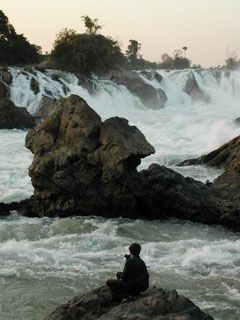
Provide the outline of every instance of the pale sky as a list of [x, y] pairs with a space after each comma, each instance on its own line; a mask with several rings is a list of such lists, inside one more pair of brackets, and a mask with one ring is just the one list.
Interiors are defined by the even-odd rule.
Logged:
[[99, 19], [99, 23], [104, 26], [102, 31], [103, 35], [111, 35], [114, 39], [118, 40], [125, 51], [129, 39], [135, 39], [142, 43], [142, 53], [144, 58], [153, 61], [161, 61], [161, 55], [165, 52], [172, 54], [175, 49], [180, 49], [184, 46], [188, 47], [187, 56], [195, 63], [200, 63], [204, 66], [214, 66], [224, 63], [227, 49], [237, 50], [240, 56], [240, 0], [0, 0], [0, 9], [6, 14], [18, 33], [23, 33], [32, 43], [42, 46], [43, 51], [50, 51], [56, 35], [63, 27], [72, 28], [80, 32], [84, 32], [84, 27], [80, 16], [85, 15]]

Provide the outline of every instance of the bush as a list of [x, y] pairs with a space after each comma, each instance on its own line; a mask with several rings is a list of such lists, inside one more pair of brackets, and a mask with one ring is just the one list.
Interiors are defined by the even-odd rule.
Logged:
[[14, 27], [10, 24], [6, 15], [0, 10], [0, 64], [4, 64], [11, 65], [18, 64], [35, 63], [39, 61], [39, 48], [34, 45], [30, 44], [28, 40], [21, 34], [16, 34]]
[[97, 74], [106, 72], [112, 69], [116, 69], [117, 68], [125, 63], [125, 58], [120, 49], [118, 42], [112, 39], [96, 33], [80, 34], [73, 30], [65, 29], [57, 35], [51, 55], [54, 66], [56, 68], [72, 72], [77, 72], [85, 74], [88, 74], [92, 72]]

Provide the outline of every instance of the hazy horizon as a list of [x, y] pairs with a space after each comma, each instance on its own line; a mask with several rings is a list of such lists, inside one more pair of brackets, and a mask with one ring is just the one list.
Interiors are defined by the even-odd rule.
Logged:
[[224, 64], [227, 49], [234, 50], [239, 50], [240, 46], [239, 32], [240, 28], [240, 0], [234, 0], [107, 0], [70, 0], [66, 1], [56, 0], [36, 2], [31, 0], [1, 0], [0, 8], [8, 17], [10, 22], [15, 28], [18, 33], [22, 33], [33, 43], [42, 47], [43, 52], [51, 50], [56, 34], [65, 27], [74, 29], [80, 32], [84, 32], [84, 26], [80, 16], [88, 15], [99, 20], [99, 24], [103, 25], [102, 34], [110, 36], [119, 41], [124, 52], [130, 39], [135, 39], [142, 43], [142, 48], [141, 52], [144, 58], [153, 61], [160, 61], [163, 53], [173, 54], [174, 49], [180, 49], [184, 46], [188, 46], [187, 57], [195, 64], [199, 63], [203, 66], [215, 66]]

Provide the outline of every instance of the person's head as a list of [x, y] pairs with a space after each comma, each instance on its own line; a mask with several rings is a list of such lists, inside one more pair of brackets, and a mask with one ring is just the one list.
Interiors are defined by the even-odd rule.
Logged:
[[134, 256], [139, 256], [141, 251], [141, 247], [140, 244], [136, 243], [132, 243], [129, 247], [130, 254]]

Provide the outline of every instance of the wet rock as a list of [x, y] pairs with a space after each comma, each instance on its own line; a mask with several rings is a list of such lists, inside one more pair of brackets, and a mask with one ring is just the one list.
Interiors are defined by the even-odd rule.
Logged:
[[142, 170], [140, 173], [140, 183], [137, 191], [138, 193], [137, 199], [138, 207], [138, 211], [141, 217], [146, 217], [150, 219], [154, 219], [174, 217], [180, 219], [185, 219], [197, 222], [212, 224], [219, 224], [220, 217], [224, 214], [226, 208], [223, 202], [214, 191], [204, 184], [189, 177], [184, 177], [180, 174], [163, 166], [153, 164], [146, 170]]
[[25, 108], [20, 108], [15, 106], [13, 102], [7, 99], [0, 99], [0, 129], [24, 129], [33, 128], [35, 125], [35, 121], [34, 119], [28, 112]]
[[219, 148], [197, 159], [186, 160], [180, 164], [183, 165], [195, 165], [202, 164], [213, 167], [222, 168], [226, 171], [221, 175], [212, 183], [210, 187], [214, 192], [218, 194], [221, 199], [225, 201], [229, 209], [223, 214], [221, 216], [219, 220], [221, 224], [228, 226], [236, 230], [240, 230], [240, 135], [230, 141]]
[[193, 102], [201, 101], [207, 104], [211, 103], [211, 97], [200, 88], [193, 72], [189, 72], [187, 80], [183, 89], [184, 92], [191, 96]]
[[227, 209], [224, 202], [219, 198], [217, 193], [204, 184], [182, 176], [174, 171], [158, 165], [151, 165], [149, 169], [138, 172], [137, 167], [140, 163], [142, 158], [154, 153], [154, 149], [147, 141], [142, 133], [134, 126], [130, 126], [127, 120], [116, 117], [108, 119], [102, 122], [100, 118], [87, 104], [84, 100], [77, 96], [71, 96], [56, 103], [56, 112], [48, 117], [37, 127], [29, 132], [26, 139], [26, 145], [34, 154], [34, 159], [29, 171], [34, 189], [34, 202], [32, 208], [21, 212], [26, 215], [46, 216], [97, 215], [108, 217], [117, 217], [159, 219], [172, 217], [205, 223], [219, 223], [221, 216], [225, 214]]
[[9, 94], [8, 86], [4, 83], [0, 81], [0, 99], [5, 98], [7, 98]]
[[138, 177], [136, 168], [142, 158], [153, 153], [154, 149], [146, 140], [143, 134], [135, 126], [129, 126], [127, 120], [115, 117], [102, 122], [100, 118], [87, 104], [84, 100], [77, 96], [70, 96], [69, 98], [60, 100], [57, 104], [56, 112], [33, 130], [29, 131], [26, 140], [26, 145], [34, 154], [34, 159], [29, 171], [35, 191], [35, 195], [39, 201], [37, 213], [49, 215], [93, 214], [115, 216], [121, 213], [127, 214], [135, 208], [135, 200], [132, 190], [135, 186], [135, 176]]
[[55, 112], [56, 108], [56, 100], [47, 96], [43, 96], [41, 102], [37, 111], [36, 116], [41, 119], [45, 119], [47, 117], [51, 115]]
[[151, 80], [149, 81], [155, 80], [160, 83], [161, 82], [163, 78], [158, 72], [153, 70], [149, 71], [144, 70], [139, 73], [141, 74], [149, 80]]
[[30, 86], [31, 90], [35, 93], [33, 94], [38, 94], [40, 90], [38, 81], [33, 77], [31, 79]]
[[168, 320], [213, 320], [213, 318], [199, 309], [190, 299], [178, 294], [176, 290], [160, 289], [152, 289], [136, 298], [130, 299], [126, 299], [123, 303], [119, 303], [112, 301], [110, 293], [106, 287], [102, 287], [85, 294], [80, 294], [76, 296], [66, 304], [60, 306], [49, 315], [44, 318], [44, 320], [95, 320], [99, 319], [104, 320], [152, 320], [150, 319], [159, 320], [163, 319]]
[[233, 120], [234, 124], [238, 127], [240, 127], [240, 117], [237, 117], [237, 118]]
[[5, 84], [10, 85], [11, 85], [12, 81], [12, 75], [8, 70], [7, 68], [0, 67], [0, 80], [2, 80]]
[[230, 169], [230, 170], [235, 168], [236, 167], [240, 167], [240, 136], [238, 136], [231, 140], [230, 142], [226, 143], [217, 149], [213, 151], [208, 154], [195, 159], [189, 159], [185, 160], [178, 165], [180, 166], [196, 165], [200, 165], [204, 164], [208, 166], [219, 168]]
[[164, 107], [166, 103], [167, 99], [166, 93], [161, 89], [156, 89], [152, 86], [144, 81], [136, 72], [126, 71], [113, 71], [108, 76], [109, 79], [120, 85], [126, 86], [129, 91], [140, 98], [142, 102], [147, 108], [154, 109], [159, 109]]

